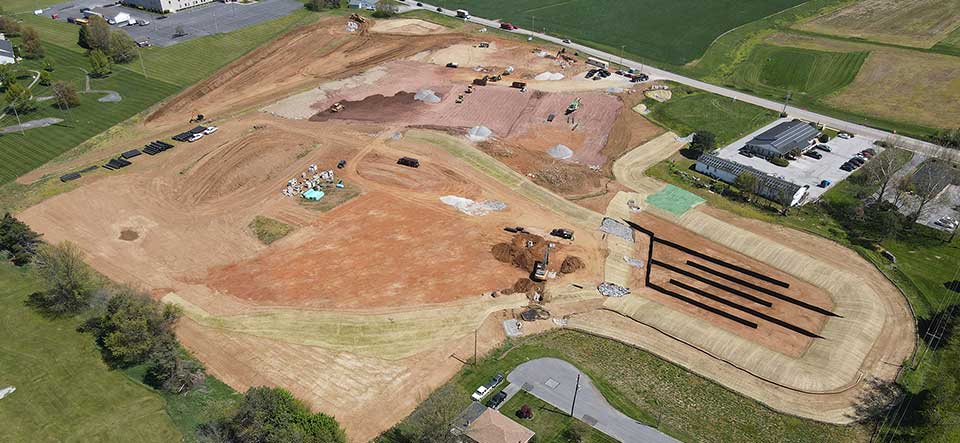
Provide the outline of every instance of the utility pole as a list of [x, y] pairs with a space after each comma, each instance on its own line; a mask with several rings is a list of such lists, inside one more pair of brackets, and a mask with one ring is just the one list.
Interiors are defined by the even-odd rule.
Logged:
[[621, 45], [620, 59], [620, 63], [621, 67], [625, 67], [624, 64], [624, 49], [625, 45]]
[[479, 329], [475, 330], [475, 348], [474, 365], [477, 365], [478, 361], [478, 335]]
[[570, 414], [571, 417], [574, 417], [574, 412], [576, 401], [577, 395], [580, 389], [580, 379], [581, 375], [578, 371], [577, 378], [577, 380], [574, 393], [573, 398]]

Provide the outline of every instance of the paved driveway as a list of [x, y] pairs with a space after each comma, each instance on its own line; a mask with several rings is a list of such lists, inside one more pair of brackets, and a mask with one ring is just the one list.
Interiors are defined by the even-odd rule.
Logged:
[[[580, 387], [574, 412], [574, 416], [604, 433], [622, 442], [653, 443], [677, 443], [678, 441], [621, 413], [610, 405], [586, 375], [581, 375]], [[518, 386], [562, 411], [570, 411], [575, 387], [579, 370], [571, 364], [559, 359], [551, 358], [541, 358], [521, 364], [506, 377], [512, 386]]]

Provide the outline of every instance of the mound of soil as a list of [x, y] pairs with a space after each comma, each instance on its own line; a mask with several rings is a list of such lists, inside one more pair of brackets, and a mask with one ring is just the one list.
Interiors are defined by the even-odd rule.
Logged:
[[515, 293], [527, 293], [533, 291], [537, 288], [537, 284], [528, 278], [519, 278], [515, 283], [512, 288]]
[[567, 256], [563, 261], [560, 268], [560, 272], [564, 274], [568, 274], [584, 268], [585, 264], [579, 257], [573, 256]]
[[543, 237], [537, 235], [526, 233], [518, 233], [512, 237], [511, 242], [498, 243], [491, 248], [491, 252], [497, 260], [506, 263], [510, 263], [524, 271], [528, 272], [532, 272], [536, 261], [542, 260], [545, 254], [548, 243]]
[[139, 238], [139, 233], [131, 229], [123, 229], [120, 234], [120, 239], [126, 241], [133, 241]]
[[419, 111], [424, 110], [425, 103], [415, 99], [415, 94], [410, 92], [400, 92], [392, 96], [385, 96], [381, 94], [372, 95], [358, 101], [345, 101], [339, 102], [344, 106], [343, 110], [335, 113], [328, 110], [324, 110], [311, 117], [310, 121], [325, 121], [333, 119], [373, 122], [379, 122], [403, 120], [408, 120]]

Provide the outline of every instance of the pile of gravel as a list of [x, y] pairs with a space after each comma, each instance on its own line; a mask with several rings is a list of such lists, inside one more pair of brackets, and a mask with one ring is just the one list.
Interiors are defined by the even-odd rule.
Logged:
[[623, 256], [623, 260], [630, 266], [640, 269], [643, 269], [645, 263], [641, 260], [633, 258], [627, 256]]
[[427, 89], [421, 89], [415, 94], [414, 99], [420, 101], [427, 103], [440, 103], [441, 99], [434, 91]]
[[495, 200], [486, 200], [478, 202], [466, 198], [450, 195], [439, 198], [443, 203], [454, 207], [458, 210], [466, 214], [473, 216], [482, 216], [492, 212], [504, 211], [507, 207], [506, 203]]
[[561, 80], [565, 77], [562, 73], [544, 72], [534, 77], [535, 80], [542, 81], [552, 81]]
[[480, 125], [481, 126], [476, 126], [468, 130], [468, 135], [467, 135], [470, 140], [478, 142], [487, 140], [492, 134], [492, 131], [488, 128], [484, 126]]
[[547, 154], [556, 159], [568, 159], [573, 156], [573, 151], [563, 144], [559, 144], [547, 150]]
[[603, 282], [597, 288], [599, 293], [605, 296], [612, 297], [622, 297], [630, 293], [630, 289], [608, 282]]
[[622, 238], [631, 242], [635, 242], [634, 236], [634, 232], [632, 228], [625, 224], [606, 216], [602, 221], [600, 229], [602, 232]]

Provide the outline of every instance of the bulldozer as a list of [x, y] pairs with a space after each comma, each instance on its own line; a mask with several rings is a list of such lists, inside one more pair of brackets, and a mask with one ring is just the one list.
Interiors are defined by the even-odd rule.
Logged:
[[349, 16], [350, 20], [352, 20], [358, 23], [363, 24], [365, 23], [366, 19], [358, 14], [354, 13]]
[[332, 113], [336, 113], [341, 111], [345, 108], [344, 107], [341, 103], [337, 102], [330, 107], [329, 110]]

